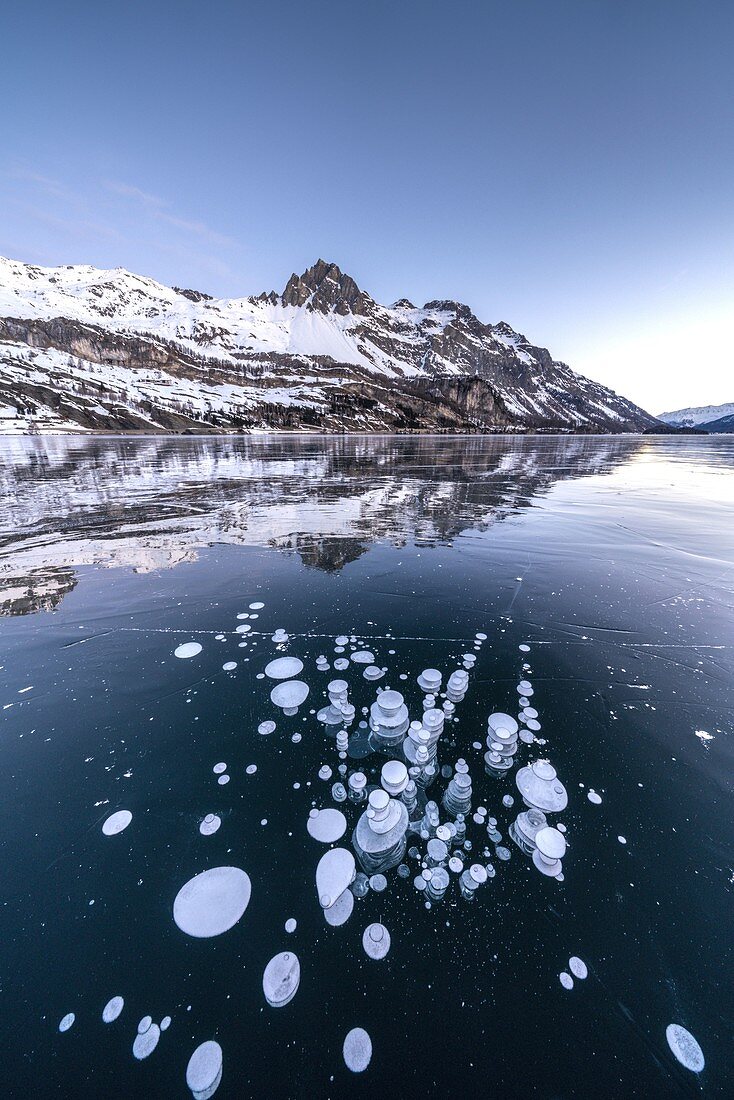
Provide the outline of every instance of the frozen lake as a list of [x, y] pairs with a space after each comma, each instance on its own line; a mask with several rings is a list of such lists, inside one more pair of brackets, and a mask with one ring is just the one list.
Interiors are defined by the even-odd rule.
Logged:
[[[4, 1076], [8, 1096], [187, 1097], [187, 1064], [198, 1045], [214, 1039], [224, 1055], [218, 1098], [450, 1095], [522, 1098], [731, 1096], [733, 850], [734, 437], [290, 437], [244, 438], [7, 438], [0, 440], [0, 637], [2, 913], [0, 963]], [[435, 801], [443, 827], [457, 820], [441, 801], [466, 761], [472, 784], [465, 832], [446, 841], [448, 890], [434, 898], [414, 880], [444, 865], [411, 814], [405, 854], [365, 891], [352, 834], [368, 803], [334, 799], [333, 785], [360, 771], [371, 790], [392, 758], [366, 724], [380, 691], [400, 692], [411, 720], [422, 720], [427, 690], [416, 677], [433, 668], [443, 677], [434, 705], [447, 715], [436, 749], [437, 774], [417, 799]], [[561, 879], [544, 874], [508, 833], [524, 804], [515, 779], [522, 767], [550, 759], [567, 793], [568, 807], [548, 814], [548, 826], [565, 826]], [[489, 715], [521, 713], [522, 738], [502, 775], [486, 763]], [[343, 865], [315, 873], [329, 846], [357, 856], [346, 923], [332, 924], [319, 894], [342, 888]], [[706, 1058], [701, 1072], [683, 1068], [665, 1037], [671, 1023], [691, 1031]], [[328, 726], [319, 719], [333, 680], [345, 680], [355, 719]], [[440, 693], [455, 670], [468, 672], [468, 687], [452, 711]], [[460, 877], [474, 865], [491, 870], [469, 899]], [[191, 1073], [212, 1074], [206, 1048]], [[348, 745], [341, 757], [335, 734], [344, 727]]]

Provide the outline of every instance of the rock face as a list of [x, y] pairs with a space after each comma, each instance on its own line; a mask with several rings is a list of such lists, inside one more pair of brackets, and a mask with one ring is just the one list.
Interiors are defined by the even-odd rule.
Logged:
[[660, 425], [656, 419], [608, 389], [576, 373], [505, 323], [484, 324], [463, 303], [433, 300], [420, 309], [404, 298], [389, 307], [380, 305], [335, 264], [320, 260], [301, 275], [292, 274], [283, 292], [242, 299], [215, 299], [197, 290], [169, 288], [121, 269], [104, 271], [89, 267], [42, 268], [0, 258], [0, 431], [84, 431], [223, 432], [259, 429], [429, 431], [558, 430], [589, 432], [641, 431]]

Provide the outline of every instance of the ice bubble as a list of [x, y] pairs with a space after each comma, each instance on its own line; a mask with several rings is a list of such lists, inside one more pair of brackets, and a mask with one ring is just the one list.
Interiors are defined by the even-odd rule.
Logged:
[[115, 996], [108, 1001], [103, 1010], [102, 1015], [103, 1022], [110, 1023], [116, 1020], [122, 1012], [124, 1005], [124, 998], [120, 996]]
[[349, 660], [343, 658], [339, 658], [334, 661], [334, 668], [337, 670], [342, 671], [349, 667]]
[[344, 848], [335, 848], [325, 853], [319, 861], [316, 871], [316, 883], [317, 893], [322, 908], [326, 909], [332, 906], [340, 896], [350, 885], [355, 875], [355, 860], [352, 852]]
[[263, 974], [263, 990], [267, 1003], [272, 1007], [278, 1008], [283, 1007], [291, 1001], [297, 992], [300, 982], [300, 965], [297, 956], [291, 952], [282, 952], [273, 957], [268, 963]]
[[331, 768], [327, 765], [323, 765], [319, 770], [318, 774], [320, 779], [325, 780], [325, 781], [330, 779], [333, 773]]
[[250, 617], [249, 613], [245, 612], [241, 612], [243, 613], [238, 613], [236, 617], [237, 619], [238, 620], [245, 620], [249, 618]]
[[276, 726], [275, 722], [271, 720], [267, 720], [260, 723], [258, 727], [258, 734], [265, 736], [271, 734], [275, 730]]
[[347, 792], [345, 786], [340, 782], [333, 784], [331, 792], [334, 800], [340, 803], [345, 801], [347, 797]]
[[625, 837], [621, 835], [617, 837], [618, 842], [623, 845], [627, 845], [627, 841]]
[[487, 634], [482, 632], [478, 632], [474, 635], [476, 640], [482, 642], [487, 640]]
[[564, 989], [569, 990], [573, 989], [574, 983], [573, 979], [571, 975], [564, 971], [560, 973], [559, 980]]
[[152, 1024], [142, 1033], [138, 1033], [133, 1044], [133, 1055], [138, 1060], [143, 1060], [149, 1056], [155, 1049], [160, 1038], [160, 1029], [157, 1024]]
[[538, 711], [532, 707], [526, 706], [523, 710], [523, 715], [528, 719], [537, 719], [539, 715]]
[[287, 680], [292, 679], [297, 676], [302, 671], [304, 666], [301, 660], [292, 656], [286, 656], [274, 660], [267, 664], [264, 671], [267, 676], [275, 680]]
[[251, 624], [241, 624], [236, 628], [236, 632], [240, 634], [244, 634], [249, 633], [252, 629]]
[[390, 934], [386, 927], [380, 923], [373, 923], [368, 925], [363, 934], [363, 947], [367, 955], [374, 960], [380, 960], [384, 958], [390, 950], [391, 942]]
[[514, 804], [514, 800], [513, 796], [509, 795], [505, 795], [502, 800], [503, 806], [507, 808], [511, 808]]
[[383, 678], [385, 674], [386, 670], [385, 670], [373, 665], [368, 665], [363, 672], [363, 678], [368, 681], [374, 682]]
[[230, 776], [227, 774], [221, 774], [218, 778], [218, 785], [224, 785], [228, 784], [230, 780]]
[[600, 795], [592, 789], [590, 789], [587, 794], [587, 798], [592, 804], [598, 805], [602, 803], [602, 799]]
[[351, 654], [351, 661], [355, 663], [369, 665], [373, 665], [375, 660], [374, 654], [369, 651], [364, 650], [362, 651], [358, 651]]
[[507, 861], [511, 858], [511, 854], [510, 850], [503, 846], [498, 846], [496, 849], [496, 857], [503, 861]]
[[159, 1027], [161, 1032], [167, 1031], [172, 1022], [171, 1017], [167, 1015], [168, 1016], [164, 1016], [160, 1023]]
[[531, 647], [526, 644], [520, 644], [518, 648], [521, 652], [525, 653], [530, 652], [530, 648]]
[[289, 680], [278, 683], [271, 691], [270, 697], [273, 704], [283, 709], [285, 715], [292, 715], [296, 713], [298, 708], [305, 700], [309, 693], [309, 686], [300, 680]]
[[203, 871], [192, 878], [180, 889], [174, 901], [173, 912], [174, 921], [181, 931], [195, 938], [206, 938], [222, 934], [235, 925], [244, 913], [249, 903], [251, 894], [251, 883], [248, 875], [240, 868], [229, 866], [220, 866]]
[[151, 1015], [145, 1015], [139, 1022], [137, 1027], [137, 1031], [139, 1035], [141, 1035], [148, 1031], [151, 1026], [153, 1022]]
[[297, 926], [297, 922], [295, 918], [290, 918], [286, 920], [284, 927], [287, 933], [291, 934], [296, 931]]
[[676, 1059], [686, 1068], [696, 1073], [702, 1072], [705, 1064], [704, 1056], [700, 1046], [692, 1034], [680, 1025], [671, 1023], [666, 1029], [666, 1038], [669, 1046]]
[[111, 836], [116, 835], [125, 830], [132, 820], [132, 813], [128, 810], [119, 810], [108, 817], [102, 825], [102, 830], [105, 836]]
[[488, 728], [492, 731], [496, 732], [499, 730], [507, 731], [510, 735], [515, 735], [518, 731], [519, 727], [517, 722], [511, 715], [500, 712], [490, 714], [488, 721]]
[[348, 644], [349, 640], [348, 636], [341, 635], [336, 637], [335, 644], [340, 647], [344, 647]]
[[448, 864], [449, 868], [452, 872], [457, 873], [463, 871], [464, 866], [462, 860], [455, 856], [453, 856], [449, 859]]
[[372, 1055], [372, 1043], [368, 1034], [363, 1028], [353, 1028], [346, 1036], [343, 1046], [343, 1055], [345, 1063], [352, 1072], [362, 1072], [369, 1066]]
[[230, 671], [234, 670], [237, 666], [237, 662], [233, 661], [229, 661], [224, 663], [222, 667], [224, 671]]
[[217, 1042], [210, 1040], [199, 1045], [190, 1057], [186, 1071], [186, 1083], [196, 1100], [208, 1100], [213, 1095], [221, 1080], [223, 1059], [222, 1049]]
[[382, 873], [373, 874], [369, 879], [369, 885], [372, 890], [379, 893], [384, 891], [387, 886], [387, 879]]
[[188, 642], [180, 645], [175, 649], [174, 654], [177, 658], [185, 659], [193, 657], [199, 654], [202, 650], [202, 645], [197, 642]]
[[61, 1020], [58, 1026], [59, 1032], [66, 1032], [71, 1028], [75, 1021], [75, 1013], [67, 1013]]
[[531, 682], [527, 680], [521, 680], [517, 685], [516, 689], [518, 693], [522, 696], [529, 696], [533, 694], [533, 690]]
[[585, 980], [588, 975], [588, 969], [585, 963], [578, 957], [574, 956], [569, 959], [569, 968], [575, 977], [581, 980]]
[[246, 767], [246, 774], [251, 775], [255, 774], [257, 771], [257, 765], [251, 764]]
[[333, 808], [328, 808], [321, 810], [313, 809], [307, 821], [307, 830], [314, 839], [323, 843], [333, 843], [343, 836], [347, 827], [347, 820], [342, 812]]
[[225, 762], [219, 762], [213, 766], [212, 772], [217, 775], [223, 774], [226, 770], [227, 766]]
[[264, 602], [256, 601], [249, 604], [248, 606], [250, 611], [257, 611], [263, 609], [265, 605]]
[[346, 889], [330, 908], [324, 910], [324, 916], [326, 923], [333, 927], [337, 927], [343, 925], [349, 918], [353, 912], [354, 904], [354, 895], [350, 889]]

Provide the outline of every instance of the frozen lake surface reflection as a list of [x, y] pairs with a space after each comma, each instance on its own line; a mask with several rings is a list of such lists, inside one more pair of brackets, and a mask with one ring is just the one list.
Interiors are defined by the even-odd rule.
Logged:
[[378, 1097], [389, 1078], [400, 1095], [533, 1097], [718, 1096], [732, 1092], [731, 896], [734, 884], [732, 807], [734, 440], [719, 438], [548, 438], [4, 438], [0, 443], [0, 704], [3, 708], [3, 935], [0, 941], [6, 1090], [10, 1096]]

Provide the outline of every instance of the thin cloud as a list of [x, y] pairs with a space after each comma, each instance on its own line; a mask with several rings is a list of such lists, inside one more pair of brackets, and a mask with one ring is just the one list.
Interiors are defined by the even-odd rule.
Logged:
[[122, 197], [133, 200], [141, 205], [157, 220], [183, 232], [199, 237], [214, 246], [232, 247], [236, 243], [233, 239], [218, 232], [202, 222], [184, 219], [171, 212], [170, 206], [165, 200], [134, 185], [121, 181], [107, 180], [103, 183], [109, 191]]

